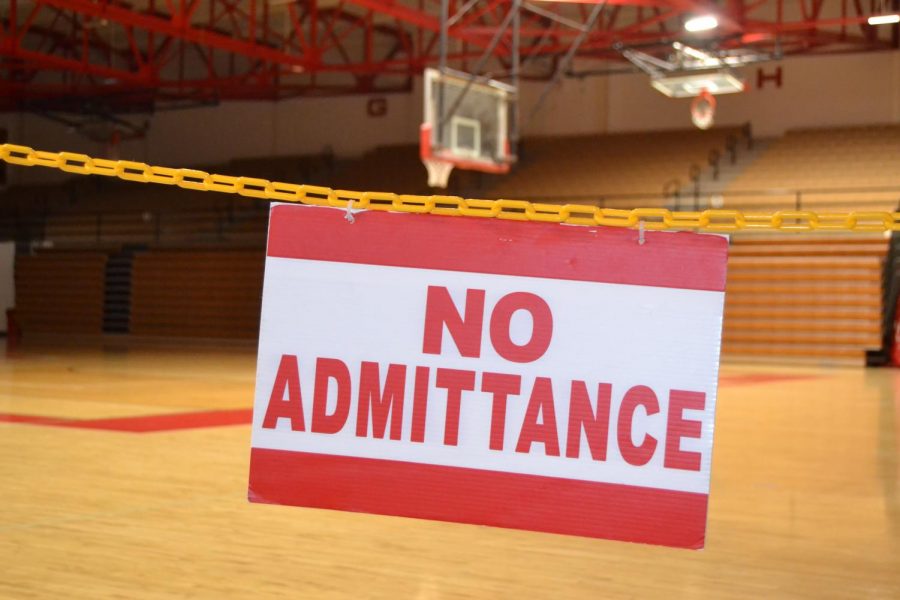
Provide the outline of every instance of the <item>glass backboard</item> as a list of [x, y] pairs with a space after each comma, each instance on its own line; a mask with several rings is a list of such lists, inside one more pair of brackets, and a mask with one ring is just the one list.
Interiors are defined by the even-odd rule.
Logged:
[[457, 168], [496, 173], [506, 173], [514, 159], [510, 151], [509, 134], [511, 114], [510, 107], [516, 100], [515, 88], [506, 84], [482, 77], [473, 77], [465, 73], [449, 70], [442, 72], [435, 69], [426, 69], [424, 83], [424, 121], [421, 128], [421, 157], [429, 171], [429, 185], [444, 188], [451, 169]]

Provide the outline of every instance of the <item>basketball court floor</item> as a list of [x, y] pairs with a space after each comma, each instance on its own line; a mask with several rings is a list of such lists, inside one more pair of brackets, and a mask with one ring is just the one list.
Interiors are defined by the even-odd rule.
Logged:
[[706, 550], [699, 552], [494, 528], [248, 503], [246, 498], [255, 349], [80, 347], [28, 347], [0, 358], [0, 475], [3, 509], [0, 516], [0, 598], [411, 598], [424, 600], [467, 598], [900, 598], [900, 509], [897, 429], [900, 425], [900, 371], [889, 369], [787, 367], [724, 365], [721, 374]]

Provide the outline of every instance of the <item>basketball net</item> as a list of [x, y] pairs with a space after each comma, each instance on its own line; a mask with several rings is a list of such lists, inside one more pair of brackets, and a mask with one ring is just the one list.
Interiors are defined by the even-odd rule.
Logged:
[[716, 106], [716, 100], [709, 91], [704, 89], [700, 93], [691, 104], [691, 118], [694, 125], [700, 129], [704, 130], [710, 128], [713, 124]]
[[454, 166], [452, 162], [432, 157], [422, 159], [428, 173], [428, 186], [434, 188], [447, 188], [449, 178]]

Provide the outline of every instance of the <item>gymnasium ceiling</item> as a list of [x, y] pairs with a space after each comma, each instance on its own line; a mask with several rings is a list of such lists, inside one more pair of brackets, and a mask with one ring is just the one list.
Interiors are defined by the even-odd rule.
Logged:
[[[410, 91], [413, 76], [438, 61], [440, 0], [4, 0], [0, 2], [0, 110], [142, 112], [230, 100], [273, 100], [298, 96]], [[524, 78], [549, 79], [575, 40], [582, 37], [573, 66], [583, 74], [631, 68], [620, 52], [627, 47], [664, 58], [675, 40], [709, 50], [742, 48], [778, 54], [862, 52], [898, 48], [898, 25], [869, 26], [869, 15], [897, 11], [900, 0], [610, 0], [591, 27], [584, 27], [596, 3], [522, 0], [520, 44]], [[449, 65], [470, 71], [487, 50], [485, 70], [500, 78], [510, 71], [513, 39], [509, 30], [496, 34], [510, 18], [512, 0], [450, 0], [450, 14], [456, 16], [449, 30]], [[690, 35], [684, 28], [685, 19], [702, 14], [716, 14], [720, 25], [713, 31]]]

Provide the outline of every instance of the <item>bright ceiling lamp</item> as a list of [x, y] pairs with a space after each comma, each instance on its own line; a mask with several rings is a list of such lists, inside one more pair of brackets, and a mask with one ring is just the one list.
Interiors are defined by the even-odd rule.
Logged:
[[715, 29], [718, 25], [718, 21], [716, 17], [712, 15], [705, 15], [693, 17], [687, 20], [684, 25], [685, 30], [689, 32], [697, 32]]
[[872, 16], [868, 18], [868, 25], [876, 25], [895, 24], [900, 23], [900, 14], [886, 14], [882, 15], [878, 15]]

